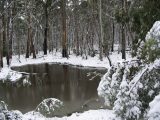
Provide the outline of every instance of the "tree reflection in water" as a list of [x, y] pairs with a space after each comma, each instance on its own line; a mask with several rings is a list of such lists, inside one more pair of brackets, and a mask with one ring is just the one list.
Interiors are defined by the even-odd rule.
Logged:
[[[85, 102], [90, 100], [91, 99], [96, 99], [97, 97], [97, 90], [98, 84], [100, 80], [100, 76], [95, 79], [91, 81], [90, 82], [88, 76], [87, 78], [87, 73], [90, 72], [97, 71], [103, 73], [107, 70], [101, 69], [97, 70], [95, 69], [65, 65], [53, 64], [39, 64], [37, 65], [28, 65], [20, 67], [14, 67], [13, 69], [18, 71], [31, 73], [29, 79], [32, 85], [28, 87], [17, 87], [19, 88], [12, 86], [4, 86], [2, 83], [0, 86], [0, 99], [5, 101], [9, 106], [12, 109], [17, 109], [23, 112], [24, 113], [35, 109], [36, 107], [43, 99], [48, 98], [55, 98], [59, 99], [64, 102], [64, 103], [67, 108], [68, 112], [79, 111], [81, 107]], [[98, 103], [93, 106], [93, 110], [101, 106]]]

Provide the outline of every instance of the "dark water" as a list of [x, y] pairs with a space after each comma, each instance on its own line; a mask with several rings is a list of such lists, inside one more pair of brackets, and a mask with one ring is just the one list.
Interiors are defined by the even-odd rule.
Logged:
[[[97, 89], [100, 79], [100, 77], [96, 77], [93, 81], [88, 80], [92, 77], [87, 77], [87, 73], [96, 71], [104, 74], [106, 70], [102, 69], [98, 69], [100, 70], [95, 69], [65, 65], [53, 64], [39, 64], [37, 65], [28, 65], [20, 67], [16, 67], [12, 68], [12, 69], [23, 72], [27, 72], [30, 73], [29, 77], [30, 75], [31, 86], [27, 87], [19, 86], [21, 87], [9, 86], [4, 86], [2, 83], [0, 86], [0, 100], [1, 100], [5, 101], [8, 105], [10, 109], [15, 109], [19, 110], [24, 113], [35, 109], [36, 107], [43, 99], [48, 98], [55, 98], [59, 99], [64, 102], [65, 106], [67, 109], [68, 113], [74, 112], [77, 111], [83, 111], [89, 109], [95, 109], [99, 108], [102, 104], [103, 103], [95, 100], [98, 98], [97, 93]], [[84, 106], [83, 110], [82, 108], [83, 104]]]

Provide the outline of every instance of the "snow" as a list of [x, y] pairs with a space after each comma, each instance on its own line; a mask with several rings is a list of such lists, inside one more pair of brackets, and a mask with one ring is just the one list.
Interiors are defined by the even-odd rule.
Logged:
[[111, 120], [116, 116], [114, 115], [112, 110], [90, 110], [83, 113], [74, 113], [70, 116], [67, 117], [67, 116], [60, 118], [56, 117], [50, 118], [46, 118], [41, 115], [38, 113], [34, 113], [34, 116], [33, 113], [34, 112], [26, 113], [23, 118], [25, 119], [23, 120]]
[[158, 43], [159, 48], [160, 46], [160, 21], [156, 21], [153, 26], [147, 34], [146, 36], [146, 40], [153, 39], [157, 41]]
[[150, 107], [150, 111], [149, 109], [148, 115], [149, 119], [147, 120], [159, 120], [160, 118], [160, 108], [159, 110], [160, 106], [160, 95], [156, 96], [154, 100], [152, 102], [151, 101], [149, 105]]
[[21, 74], [16, 71], [11, 70], [9, 67], [5, 67], [1, 69], [0, 76], [0, 80], [6, 80], [15, 81], [21, 78], [22, 76], [22, 74]]
[[[20, 66], [28, 64], [35, 64], [48, 63], [52, 63], [69, 64], [78, 66], [91, 67], [109, 68], [110, 67], [107, 57], [103, 58], [103, 61], [99, 60], [99, 55], [97, 55], [94, 57], [92, 57], [88, 56], [88, 59], [84, 59], [80, 56], [72, 55], [74, 54], [70, 55], [69, 54], [69, 58], [63, 58], [61, 52], [57, 52], [57, 53], [55, 52], [51, 53], [46, 56], [43, 56], [43, 53], [41, 52], [37, 55], [37, 59], [32, 59], [32, 57], [31, 57], [27, 59], [26, 59], [24, 55], [23, 56], [22, 54], [20, 58], [21, 64], [18, 59], [17, 61], [17, 56], [13, 56], [12, 63], [11, 61], [11, 66]], [[116, 53], [118, 52], [115, 52], [113, 53], [109, 56], [112, 62], [112, 64], [116, 64], [117, 62], [122, 61], [121, 56], [123, 55]], [[128, 52], [127, 54], [127, 58], [128, 60], [131, 59], [131, 56]]]
[[49, 116], [47, 115], [51, 116], [49, 115], [56, 115], [54, 116], [58, 115], [62, 115], [60, 114], [64, 115], [63, 114], [62, 110], [64, 105], [63, 106], [63, 102], [55, 98], [46, 98], [48, 99], [44, 99], [37, 107], [35, 111], [36, 111], [42, 114], [42, 115]]
[[131, 92], [138, 82], [143, 74], [147, 71], [148, 67], [144, 67], [144, 69], [143, 69], [137, 74], [136, 75], [133, 79], [132, 81], [135, 82], [131, 88], [130, 87], [129, 94]]

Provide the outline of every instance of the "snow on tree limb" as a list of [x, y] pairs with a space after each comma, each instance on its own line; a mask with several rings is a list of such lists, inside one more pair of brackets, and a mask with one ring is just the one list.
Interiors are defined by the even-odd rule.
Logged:
[[145, 67], [142, 71], [137, 74], [133, 79], [133, 81], [136, 81], [129, 91], [129, 95], [132, 90], [136, 85], [145, 72], [148, 70], [148, 67]]

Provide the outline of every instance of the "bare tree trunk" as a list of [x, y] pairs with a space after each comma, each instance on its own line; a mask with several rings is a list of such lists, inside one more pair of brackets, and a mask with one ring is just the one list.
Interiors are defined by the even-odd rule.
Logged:
[[[9, 52], [8, 50], [9, 54], [9, 65], [11, 63], [12, 55], [12, 51], [13, 47], [12, 49], [13, 37], [13, 20], [12, 20], [14, 16], [14, 9], [15, 5], [14, 7], [15, 4], [12, 4], [14, 5], [10, 7], [10, 11], [8, 12], [10, 12], [10, 16], [9, 27], [9, 35], [10, 33], [9, 40]], [[12, 2], [11, 0], [10, 2]]]
[[125, 47], [126, 47], [125, 35], [124, 24], [122, 24], [122, 59], [126, 59]]
[[45, 23], [44, 36], [44, 40], [43, 47], [44, 55], [47, 55], [47, 43], [48, 39], [47, 41], [48, 37], [48, 17], [47, 4], [45, 6]]
[[[7, 56], [6, 57], [7, 61], [7, 65], [9, 66], [11, 61], [12, 55], [12, 43], [13, 33], [13, 29], [12, 14], [12, 4], [8, 9], [8, 13], [7, 28]], [[10, 0], [8, 1], [9, 3], [8, 4], [12, 3], [11, 2]]]
[[102, 60], [103, 59], [102, 56], [103, 51], [102, 47], [103, 39], [103, 29], [102, 16], [102, 8], [101, 10], [102, 5], [101, 0], [99, 0], [99, 14], [100, 28], [100, 33], [99, 46], [99, 53], [100, 51], [99, 55], [99, 59]]
[[78, 56], [80, 54], [79, 49], [79, 39], [78, 26], [78, 13], [77, 8], [76, 8], [78, 4], [79, 4], [77, 0], [73, 0], [74, 8], [74, 21], [75, 25], [74, 23], [75, 27], [74, 34], [74, 39], [76, 46], [75, 44], [76, 48], [76, 55]]
[[[3, 69], [3, 44], [0, 44], [0, 71], [1, 69], [2, 67]], [[0, 18], [0, 43], [3, 43], [2, 36], [2, 22]]]
[[114, 37], [115, 33], [114, 29], [115, 29], [114, 21], [113, 20], [112, 27], [112, 41], [111, 52], [115, 51], [114, 50]]
[[31, 41], [31, 51], [33, 55], [34, 60], [36, 58], [36, 54], [35, 47], [33, 41], [33, 32], [31, 32], [31, 39], [30, 37]]
[[[126, 59], [126, 51], [125, 53], [126, 47], [125, 34], [125, 24], [123, 20], [122, 22], [122, 52], [121, 50], [122, 54], [122, 59]], [[125, 0], [122, 0], [122, 11], [125, 12]], [[123, 15], [122, 13], [122, 20], [124, 16]]]
[[27, 35], [28, 33], [27, 40], [27, 45], [26, 54], [26, 58], [29, 58], [30, 52], [30, 48], [31, 34], [31, 17], [29, 12], [28, 17], [28, 31]]
[[62, 57], [68, 57], [67, 48], [67, 38], [66, 34], [67, 36], [66, 31], [66, 9], [65, 11], [66, 7], [65, 9], [66, 5], [66, 0], [63, 0], [61, 1], [62, 3], [61, 7], [62, 11], [61, 9], [62, 15], [62, 30], [63, 28], [62, 33]]
[[28, 14], [28, 33], [27, 44], [26, 57], [26, 59], [27, 57], [28, 59], [31, 52], [33, 54], [33, 58], [36, 58], [36, 54], [34, 45], [33, 40], [33, 33], [31, 25], [31, 16], [29, 12]]
[[[3, 57], [7, 56], [6, 55], [6, 21], [4, 13], [2, 16], [2, 21], [3, 35]], [[4, 6], [5, 4], [3, 0], [3, 2], [3, 9], [4, 11]]]

